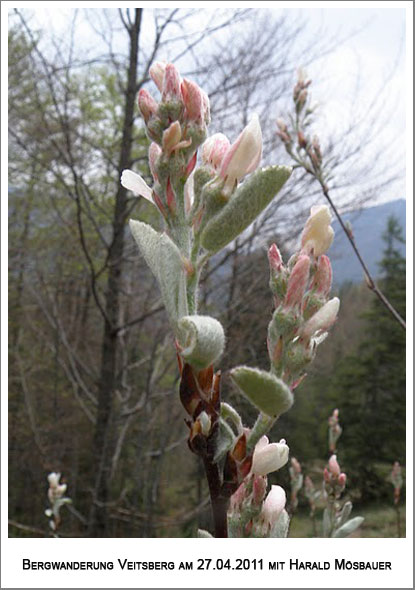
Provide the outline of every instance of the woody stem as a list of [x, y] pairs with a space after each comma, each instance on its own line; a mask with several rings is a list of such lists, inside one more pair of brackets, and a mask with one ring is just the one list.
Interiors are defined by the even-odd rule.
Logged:
[[228, 533], [227, 512], [229, 504], [229, 497], [222, 496], [221, 487], [222, 487], [219, 467], [217, 463], [213, 463], [209, 457], [203, 457], [204, 466], [209, 488], [214, 526], [214, 535], [218, 538], [228, 538]]

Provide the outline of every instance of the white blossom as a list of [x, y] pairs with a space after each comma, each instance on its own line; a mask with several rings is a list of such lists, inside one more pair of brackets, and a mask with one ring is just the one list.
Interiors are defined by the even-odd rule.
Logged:
[[142, 196], [149, 201], [154, 204], [152, 196], [152, 190], [147, 184], [142, 177], [131, 170], [127, 170], [122, 171], [121, 182], [122, 186], [128, 190], [132, 191], [134, 193], [138, 196]]
[[330, 225], [331, 221], [331, 215], [328, 207], [324, 205], [322, 206], [313, 206], [310, 211], [310, 215], [305, 225], [301, 238], [301, 247], [308, 254], [312, 252], [317, 257], [325, 253], [332, 243], [334, 236], [334, 231]]
[[264, 476], [274, 471], [277, 471], [287, 463], [289, 454], [289, 448], [283, 438], [279, 443], [269, 443], [268, 436], [263, 436], [256, 445], [253, 456], [252, 469], [252, 474]]

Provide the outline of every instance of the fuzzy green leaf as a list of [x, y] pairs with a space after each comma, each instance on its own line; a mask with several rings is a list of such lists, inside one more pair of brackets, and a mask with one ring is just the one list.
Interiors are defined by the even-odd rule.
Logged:
[[201, 245], [207, 250], [212, 253], [216, 252], [223, 248], [245, 230], [269, 204], [282, 187], [291, 174], [292, 168], [285, 166], [272, 166], [257, 171], [238, 187], [229, 201], [207, 224], [201, 235]]
[[340, 527], [346, 522], [350, 515], [352, 510], [352, 503], [349, 501], [344, 504], [344, 505], [341, 511], [339, 519], [336, 526]]
[[326, 508], [325, 507], [323, 514], [323, 537], [328, 537], [330, 536], [331, 526], [330, 511]]
[[163, 300], [165, 306], [171, 323], [175, 327], [179, 319], [187, 314], [186, 283], [184, 269], [180, 252], [176, 245], [172, 241], [165, 233], [159, 233], [150, 226], [142, 222], [134, 220], [130, 220], [130, 226], [132, 234], [147, 264], [158, 282]]
[[225, 341], [225, 337], [222, 325], [214, 318], [207, 316], [192, 315], [181, 318], [178, 324], [178, 339], [179, 343], [182, 348], [181, 355], [186, 361], [194, 367], [199, 370], [203, 369], [214, 363], [223, 353]]
[[215, 451], [214, 460], [215, 463], [219, 462], [234, 445], [236, 438], [232, 430], [221, 416], [219, 419], [219, 434], [217, 443]]
[[333, 537], [337, 538], [341, 538], [349, 536], [352, 533], [361, 525], [364, 520], [364, 517], [355, 517], [348, 521], [339, 528], [334, 532]]
[[290, 409], [293, 403], [293, 394], [285, 383], [280, 379], [274, 375], [265, 371], [244, 366], [234, 368], [231, 372], [231, 377], [241, 392], [262, 412], [271, 417], [278, 416]]

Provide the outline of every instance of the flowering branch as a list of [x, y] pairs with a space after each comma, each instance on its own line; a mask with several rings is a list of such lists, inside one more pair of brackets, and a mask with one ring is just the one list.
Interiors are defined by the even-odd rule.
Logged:
[[341, 437], [342, 429], [339, 423], [339, 410], [336, 408], [331, 415], [328, 420], [329, 430], [329, 449], [330, 453], [335, 454], [336, 452], [336, 448], [337, 440]]
[[317, 531], [316, 516], [315, 514], [317, 501], [321, 498], [321, 491], [316, 489], [312, 480], [310, 476], [306, 475], [304, 482], [304, 493], [308, 500], [310, 509], [310, 517], [312, 521], [313, 531], [314, 537], [318, 537]]
[[60, 484], [60, 480], [61, 474], [53, 472], [48, 475], [49, 490], [47, 494], [50, 505], [50, 508], [45, 509], [45, 514], [49, 519], [49, 525], [55, 537], [58, 536], [57, 532], [61, 522], [60, 510], [65, 504], [69, 504], [73, 501], [64, 495], [67, 489], [67, 483]]
[[328, 420], [329, 428], [329, 448], [331, 455], [323, 474], [323, 481], [324, 497], [326, 501], [326, 506], [323, 515], [323, 537], [347, 537], [361, 525], [364, 519], [363, 517], [356, 517], [349, 519], [353, 507], [350, 500], [341, 505], [341, 496], [345, 488], [347, 477], [345, 473], [341, 471], [335, 451], [337, 441], [341, 435], [342, 429], [339, 423], [339, 412], [336, 408]]
[[[312, 361], [319, 345], [336, 319], [339, 306], [338, 298], [329, 299], [331, 284], [331, 266], [325, 252], [332, 242], [331, 216], [327, 207], [313, 207], [303, 232], [298, 252], [285, 265], [275, 243], [269, 250], [270, 282], [275, 308], [268, 330], [269, 371], [243, 366], [233, 368], [229, 374], [235, 386], [259, 411], [253, 428], [245, 427], [236, 409], [222, 401], [221, 372], [213, 369], [225, 349], [225, 333], [219, 321], [198, 312], [198, 292], [201, 270], [210, 257], [224, 248], [242, 233], [264, 210], [289, 178], [292, 169], [285, 166], [258, 168], [262, 154], [262, 133], [257, 115], [253, 115], [249, 123], [232, 144], [221, 132], [207, 138], [207, 128], [210, 121], [208, 96], [193, 81], [182, 79], [174, 65], [155, 62], [149, 72], [161, 94], [159, 103], [144, 89], [139, 92], [138, 103], [150, 140], [149, 163], [154, 182], [151, 188], [138, 174], [130, 170], [123, 171], [121, 182], [126, 188], [142, 196], [158, 209], [165, 223], [165, 232], [159, 232], [141, 221], [130, 221], [131, 231], [145, 260], [157, 279], [174, 337], [180, 374], [180, 399], [188, 415], [186, 422], [189, 429], [188, 447], [203, 462], [209, 488], [215, 537], [240, 536], [285, 537], [288, 532], [289, 518], [285, 509], [286, 493], [280, 486], [273, 486], [267, 496], [267, 474], [281, 468], [288, 460], [289, 450], [284, 438], [278, 443], [270, 443], [267, 434], [280, 415], [290, 409], [294, 400], [293, 391], [305, 376], [305, 369]], [[199, 536], [211, 536], [205, 531], [199, 531]], [[201, 162], [197, 165], [198, 148]]]
[[406, 322], [400, 315], [383, 293], [372, 277], [354, 239], [353, 232], [343, 220], [330, 195], [327, 183], [328, 175], [325, 167], [318, 137], [315, 134], [311, 140], [307, 135], [306, 129], [310, 126], [313, 111], [310, 107], [308, 89], [312, 80], [306, 80], [304, 72], [299, 70], [298, 79], [293, 92], [293, 98], [295, 109], [295, 116], [290, 118], [290, 128], [282, 118], [277, 120], [278, 129], [277, 134], [281, 139], [287, 152], [295, 163], [295, 167], [300, 167], [319, 182], [322, 192], [329, 203], [355, 254], [364, 272], [367, 285], [375, 294], [403, 329], [406, 329]]

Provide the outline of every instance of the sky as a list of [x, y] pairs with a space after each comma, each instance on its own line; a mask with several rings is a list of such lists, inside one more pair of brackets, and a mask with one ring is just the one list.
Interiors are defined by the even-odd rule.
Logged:
[[[319, 105], [321, 134], [320, 138], [322, 142], [336, 130], [340, 131], [367, 110], [379, 93], [388, 111], [378, 141], [393, 146], [394, 154], [402, 154], [402, 161], [405, 157], [405, 9], [400, 3], [330, 2], [319, 3], [307, 2], [277, 2], [263, 3], [257, 2], [254, 7], [261, 6], [276, 13], [287, 12], [292, 19], [301, 18], [307, 21], [306, 35], [310, 39], [321, 34], [322, 29], [329, 35], [339, 40], [335, 49], [312, 64], [306, 72], [313, 81], [313, 97]], [[24, 3], [33, 15], [33, 21], [40, 28], [56, 32], [63, 40], [68, 38], [68, 21], [76, 6], [94, 6], [90, 3], [66, 2]], [[91, 37], [89, 26], [81, 15], [77, 22], [76, 34], [79, 42], [97, 51], [100, 43]], [[404, 178], [379, 197], [379, 202], [405, 197]], [[195, 3], [183, 3], [187, 7], [196, 5], [212, 9], [214, 3]], [[171, 8], [172, 3], [144, 3], [143, 6], [153, 7], [157, 4]], [[353, 100], [358, 88], [359, 97], [358, 106]], [[103, 3], [98, 6], [114, 7], [111, 3]], [[228, 3], [232, 8], [236, 3]]]
[[388, 78], [388, 92], [395, 104], [396, 114], [393, 124], [398, 126], [401, 133], [404, 129], [405, 121], [405, 10], [401, 8], [387, 8], [376, 6], [375, 1], [372, 8], [325, 8], [303, 9], [302, 13], [309, 21], [317, 26], [321, 23], [330, 30], [339, 32], [339, 37], [350, 35], [349, 39], [327, 56], [312, 66], [309, 74], [321, 76], [321, 71], [330, 82], [337, 79], [341, 71], [341, 87], [337, 87], [332, 94], [333, 103], [343, 104], [349, 102], [353, 95], [358, 71], [360, 71], [360, 81], [365, 92], [367, 100], [371, 100], [375, 90], [382, 87], [384, 81]]

